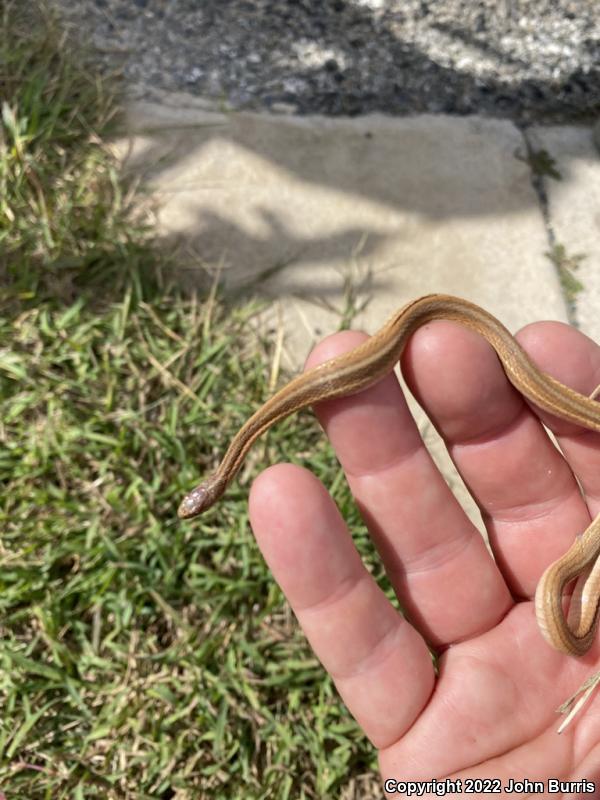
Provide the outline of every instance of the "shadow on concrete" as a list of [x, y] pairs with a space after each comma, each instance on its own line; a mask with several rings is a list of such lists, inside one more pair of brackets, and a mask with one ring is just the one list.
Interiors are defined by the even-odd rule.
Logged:
[[[182, 232], [168, 236], [163, 243], [169, 251], [183, 245], [194, 255], [189, 259], [188, 276], [223, 263], [225, 276], [236, 275], [233, 285], [252, 285], [277, 273], [278, 292], [330, 291], [326, 281], [321, 282], [319, 265], [347, 265], [354, 253], [372, 263], [390, 235], [410, 242], [423, 222], [432, 233], [432, 253], [436, 230], [449, 220], [512, 217], [539, 203], [533, 184], [524, 138], [509, 121], [466, 118], [459, 121], [421, 116], [398, 128], [394, 120], [380, 117], [345, 120], [274, 118], [251, 114], [235, 114], [223, 124], [168, 126], [147, 130], [146, 146], [127, 162], [131, 171], [142, 171], [149, 186], [160, 185], [159, 201], [176, 205], [169, 213], [171, 227]], [[331, 213], [332, 206], [338, 206], [335, 233], [325, 237], [310, 220]], [[295, 188], [315, 203], [308, 216], [305, 204], [296, 216], [306, 224], [306, 230], [294, 223]], [[227, 192], [237, 181], [245, 185], [246, 201], [242, 207], [237, 192], [235, 213], [227, 205]], [[290, 264], [310, 269], [298, 284], [298, 268], [289, 280], [281, 281], [281, 274]], [[250, 166], [236, 178], [227, 154], [234, 151], [233, 160], [247, 159]], [[287, 185], [295, 187], [287, 197], [280, 184], [268, 187], [274, 173], [283, 175]], [[197, 163], [211, 164], [206, 184], [197, 173]], [[370, 213], [358, 218], [352, 205], [369, 208]]]
[[[143, 170], [152, 182], [178, 169], [181, 177], [192, 153], [198, 155], [216, 140], [224, 138], [302, 182], [373, 202], [389, 209], [402, 209], [431, 221], [516, 214], [526, 206], [539, 203], [534, 189], [527, 191], [531, 177], [525, 142], [518, 130], [532, 121], [589, 120], [600, 111], [593, 87], [600, 85], [600, 68], [585, 76], [579, 69], [558, 83], [527, 79], [514, 86], [500, 80], [482, 79], [437, 64], [374, 15], [367, 6], [357, 7], [346, 2], [326, 4], [311, 0], [299, 3], [305, 14], [323, 20], [316, 44], [325, 48], [334, 45], [346, 64], [343, 69], [335, 58], [322, 66], [289, 72], [295, 92], [273, 86], [257, 92], [262, 108], [271, 108], [279, 103], [293, 102], [300, 111], [317, 108], [331, 117], [361, 116], [362, 130], [337, 138], [326, 123], [302, 127], [279, 116], [279, 125], [290, 127], [290, 137], [278, 138], [268, 133], [269, 124], [257, 117], [243, 126], [235, 121], [222, 127], [197, 124], [198, 138], [190, 134], [190, 126], [174, 124], [169, 131], [168, 154], [162, 141], [130, 160], [130, 167]], [[260, 198], [253, 199], [254, 213], [263, 217], [263, 230], [259, 236], [212, 209], [193, 210], [185, 234], [168, 236], [162, 243], [169, 251], [183, 245], [194, 254], [190, 274], [225, 259], [233, 271], [244, 271], [246, 255], [252, 251], [254, 263], [249, 266], [248, 286], [281, 271], [289, 264], [311, 263], [310, 290], [328, 293], [328, 285], [318, 286], [318, 262], [345, 264], [359, 246], [364, 257], [374, 256], [387, 234], [367, 222], [360, 227], [352, 223], [331, 237], [292, 232], [283, 215], [261, 207]], [[418, 166], [413, 163], [410, 135], [396, 144], [388, 132], [384, 141], [362, 116], [372, 111], [393, 117], [432, 111], [459, 116], [477, 114], [494, 120], [470, 119], [463, 131], [473, 142], [472, 152], [460, 151], [465, 163], [453, 163], [450, 142], [447, 161], [439, 160], [440, 134], [428, 136], [426, 129], [416, 130], [412, 141], [422, 155]], [[438, 29], [496, 57], [502, 54], [487, 41], [485, 29], [473, 32], [459, 26], [439, 23]], [[506, 126], [506, 148], [489, 152], [491, 162], [477, 180], [477, 165], [490, 141], [493, 125]], [[389, 54], [389, 72], [382, 81], [369, 70], [372, 45]], [[374, 148], [387, 163], [385, 181], [376, 184], [368, 178]], [[247, 51], [253, 50], [252, 36], [260, 36], [261, 17], [258, 13], [248, 31]], [[265, 4], [261, 14], [280, 15], [285, 25], [285, 4]], [[507, 181], [504, 171], [511, 158], [522, 163]], [[206, 95], [206, 88], [201, 82], [180, 88]], [[261, 54], [276, 70], [276, 54], [261, 49]], [[461, 191], [461, 173], [469, 175], [470, 192]], [[227, 19], [229, 4], [220, 2], [219, 20]], [[600, 41], [590, 38], [585, 47], [600, 51]], [[182, 52], [200, 45], [182, 38]], [[285, 291], [302, 291], [302, 285], [287, 283]], [[568, 165], [559, 165], [562, 180], [568, 180]], [[428, 169], [427, 148], [436, 167]], [[314, 34], [314, 18], [307, 30]]]

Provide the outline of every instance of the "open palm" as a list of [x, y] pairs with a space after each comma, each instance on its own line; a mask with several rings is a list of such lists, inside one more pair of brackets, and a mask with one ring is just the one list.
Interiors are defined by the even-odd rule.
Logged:
[[[544, 567], [561, 556], [600, 509], [600, 436], [569, 423], [534, 412], [508, 382], [494, 352], [483, 339], [451, 322], [434, 322], [415, 332], [403, 357], [403, 374], [443, 438], [457, 467], [482, 512], [496, 560], [451, 493], [424, 446], [393, 374], [362, 394], [321, 403], [316, 411], [336, 450], [355, 497], [408, 619], [404, 619], [384, 596], [360, 560], [342, 518], [323, 486], [309, 472], [288, 464], [268, 468], [254, 483], [250, 503], [251, 524], [267, 561], [290, 602], [317, 656], [332, 676], [343, 700], [380, 753], [381, 776], [402, 782], [467, 776], [519, 780], [600, 780], [600, 703], [593, 703], [562, 736], [558, 736], [555, 709], [593, 671], [600, 652], [597, 642], [582, 660], [556, 653], [540, 636], [531, 599]], [[540, 368], [586, 395], [600, 382], [600, 349], [582, 334], [560, 323], [538, 323], [525, 328], [518, 338]], [[309, 358], [308, 367], [358, 345], [365, 335], [347, 331], [324, 340]], [[555, 433], [565, 456], [552, 445], [539, 419]], [[439, 654], [439, 675], [435, 675], [428, 644]]]

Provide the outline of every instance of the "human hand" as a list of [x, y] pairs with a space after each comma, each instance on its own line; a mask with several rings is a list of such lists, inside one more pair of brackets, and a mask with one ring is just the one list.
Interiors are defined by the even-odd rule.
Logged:
[[[438, 321], [416, 331], [403, 356], [403, 374], [442, 436], [458, 469], [482, 512], [496, 561], [456, 501], [427, 452], [393, 374], [359, 395], [320, 403], [316, 411], [334, 447], [396, 593], [413, 624], [405, 620], [387, 600], [361, 562], [343, 520], [323, 486], [310, 473], [292, 465], [274, 465], [255, 480], [250, 499], [250, 518], [259, 546], [316, 653], [333, 678], [345, 703], [379, 752], [382, 777], [405, 781], [474, 777], [521, 781], [600, 779], [600, 703], [593, 703], [562, 736], [557, 736], [555, 708], [580, 685], [600, 656], [598, 642], [581, 660], [559, 654], [542, 639], [535, 620], [532, 598], [538, 580], [546, 566], [561, 556], [600, 510], [599, 436], [560, 419], [533, 412], [508, 381], [492, 349], [482, 338], [454, 323]], [[517, 337], [540, 368], [586, 395], [600, 382], [600, 349], [582, 334], [560, 323], [535, 323]], [[346, 331], [322, 342], [308, 359], [307, 368], [354, 347], [366, 337]], [[555, 449], [540, 423], [540, 417], [557, 436], [565, 457]], [[436, 677], [426, 640], [440, 656]]]

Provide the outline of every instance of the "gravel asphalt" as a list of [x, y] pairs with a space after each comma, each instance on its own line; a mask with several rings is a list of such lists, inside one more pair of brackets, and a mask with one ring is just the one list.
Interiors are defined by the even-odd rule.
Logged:
[[473, 113], [511, 118], [520, 123], [593, 119], [600, 116], [600, 14], [597, 0], [356, 0], [75, 0], [51, 0], [80, 36], [94, 44], [107, 64], [122, 66], [133, 96], [151, 98], [156, 89], [187, 92], [219, 100], [231, 108], [269, 109], [301, 114], [353, 115], [374, 111], [402, 115], [424, 112]]

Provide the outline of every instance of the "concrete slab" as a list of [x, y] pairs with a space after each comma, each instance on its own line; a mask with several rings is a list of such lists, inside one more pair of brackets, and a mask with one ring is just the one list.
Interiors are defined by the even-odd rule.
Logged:
[[[377, 116], [348, 119], [281, 117], [246, 113], [221, 114], [204, 110], [197, 102], [184, 106], [180, 95], [173, 106], [143, 103], [132, 106], [129, 115], [131, 137], [126, 162], [143, 174], [160, 199], [159, 225], [166, 240], [184, 239], [209, 269], [221, 264], [228, 287], [248, 285], [270, 297], [328, 298], [338, 306], [349, 265], [371, 275], [369, 289], [372, 299], [361, 323], [372, 329], [398, 305], [416, 295], [432, 291], [449, 291], [476, 300], [500, 315], [511, 328], [542, 316], [564, 317], [563, 303], [551, 265], [543, 255], [548, 245], [528, 166], [517, 156], [524, 150], [520, 134], [509, 121], [429, 116], [402, 119]], [[316, 337], [336, 324], [319, 311]], [[306, 342], [305, 326], [294, 321], [289, 328]], [[540, 280], [550, 288], [545, 298], [539, 295]], [[314, 316], [305, 308], [309, 325]]]
[[531, 137], [537, 148], [544, 149], [552, 156], [562, 177], [561, 181], [546, 179], [550, 219], [558, 243], [564, 245], [567, 256], [573, 257], [582, 256], [575, 274], [585, 288], [576, 299], [576, 316], [581, 329], [600, 343], [600, 154], [594, 144], [591, 126], [556, 126], [531, 130]]
[[[167, 244], [184, 241], [198, 269], [192, 280], [220, 265], [228, 287], [277, 299], [286, 332], [283, 365], [298, 371], [314, 341], [339, 328], [351, 281], [366, 306], [353, 322], [373, 333], [398, 306], [417, 296], [434, 291], [465, 296], [491, 310], [512, 330], [539, 318], [565, 319], [565, 308], [555, 271], [543, 253], [549, 248], [544, 224], [525, 160], [521, 133], [508, 121], [437, 116], [390, 118], [379, 115], [352, 119], [287, 117], [246, 113], [221, 114], [178, 99], [172, 105], [141, 103], [129, 108], [129, 135], [117, 144], [129, 167], [141, 172], [159, 199], [158, 225]], [[472, 518], [479, 516], [431, 425], [413, 403], [413, 409], [431, 451]]]

